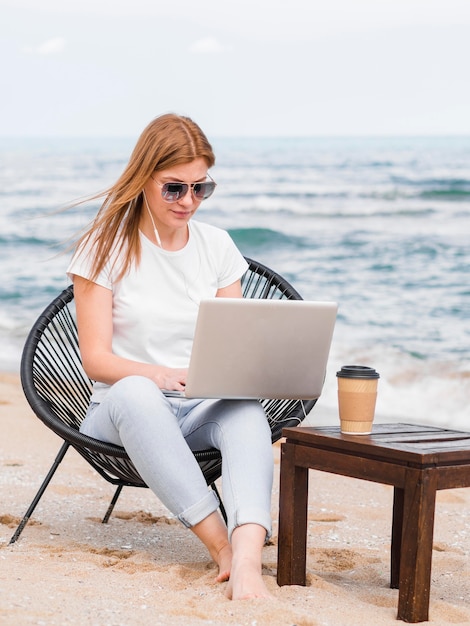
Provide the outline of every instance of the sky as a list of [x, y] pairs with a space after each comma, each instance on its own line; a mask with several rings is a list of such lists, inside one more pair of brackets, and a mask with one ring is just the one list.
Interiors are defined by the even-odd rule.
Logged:
[[253, 136], [380, 135], [429, 135], [470, 134], [470, 85], [469, 76], [470, 44], [470, 0], [165, 0], [0, 0], [0, 136], [84, 136], [135, 137], [156, 116], [169, 111], [191, 116], [210, 137]]

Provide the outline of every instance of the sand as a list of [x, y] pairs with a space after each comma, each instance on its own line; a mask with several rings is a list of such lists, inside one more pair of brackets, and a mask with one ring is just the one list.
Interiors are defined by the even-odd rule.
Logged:
[[[389, 589], [389, 564], [392, 487], [311, 471], [309, 511], [308, 586], [276, 586], [279, 445], [272, 447], [276, 465], [272, 504], [273, 540], [264, 550], [263, 575], [274, 600], [228, 601], [224, 595], [225, 584], [213, 584], [216, 571], [202, 545], [168, 513], [148, 489], [125, 488], [108, 525], [100, 524], [114, 488], [98, 476], [75, 451], [69, 451], [17, 544], [9, 545], [9, 540], [59, 449], [62, 442], [33, 415], [23, 396], [17, 376], [5, 374], [0, 376], [0, 604], [0, 625], [91, 625], [95, 626], [162, 625], [330, 626], [357, 625], [382, 626], [396, 624], [398, 590]], [[438, 492], [435, 526], [430, 610], [430, 625], [470, 624], [470, 488]]]

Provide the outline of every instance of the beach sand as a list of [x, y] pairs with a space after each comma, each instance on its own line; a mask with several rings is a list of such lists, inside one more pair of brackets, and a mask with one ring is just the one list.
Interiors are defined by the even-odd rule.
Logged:
[[[62, 442], [32, 414], [25, 400], [16, 375], [0, 375], [0, 622], [3, 626], [18, 625], [179, 625], [313, 626], [396, 625], [398, 591], [389, 588], [389, 564], [392, 487], [311, 471], [309, 513], [308, 586], [276, 586], [279, 445], [274, 446], [275, 478], [272, 501], [273, 539], [264, 551], [264, 578], [275, 599], [232, 602], [224, 597], [225, 584], [213, 584], [216, 571], [207, 554], [191, 532], [176, 523], [148, 489], [125, 488], [108, 525], [100, 524], [114, 488], [98, 476], [73, 449], [68, 452], [19, 541], [10, 547], [8, 541], [55, 457]], [[430, 612], [430, 624], [470, 624], [470, 488], [437, 492]]]

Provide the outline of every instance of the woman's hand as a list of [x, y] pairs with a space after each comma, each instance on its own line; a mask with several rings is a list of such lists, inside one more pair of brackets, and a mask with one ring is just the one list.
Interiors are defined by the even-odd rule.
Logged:
[[160, 389], [171, 391], [184, 391], [187, 377], [187, 369], [181, 369], [162, 367], [156, 366], [157, 372], [153, 378], [154, 381]]

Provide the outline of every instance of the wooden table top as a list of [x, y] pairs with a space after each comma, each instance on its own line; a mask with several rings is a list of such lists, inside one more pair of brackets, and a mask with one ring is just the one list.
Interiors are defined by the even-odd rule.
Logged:
[[302, 426], [283, 429], [283, 435], [288, 443], [293, 443], [305, 446], [335, 451], [354, 456], [387, 460], [398, 463], [424, 465], [456, 465], [463, 464], [470, 465], [470, 432], [458, 431], [430, 426], [399, 423], [373, 424], [373, 432], [369, 435], [347, 435], [340, 432], [339, 426], [315, 427]]

